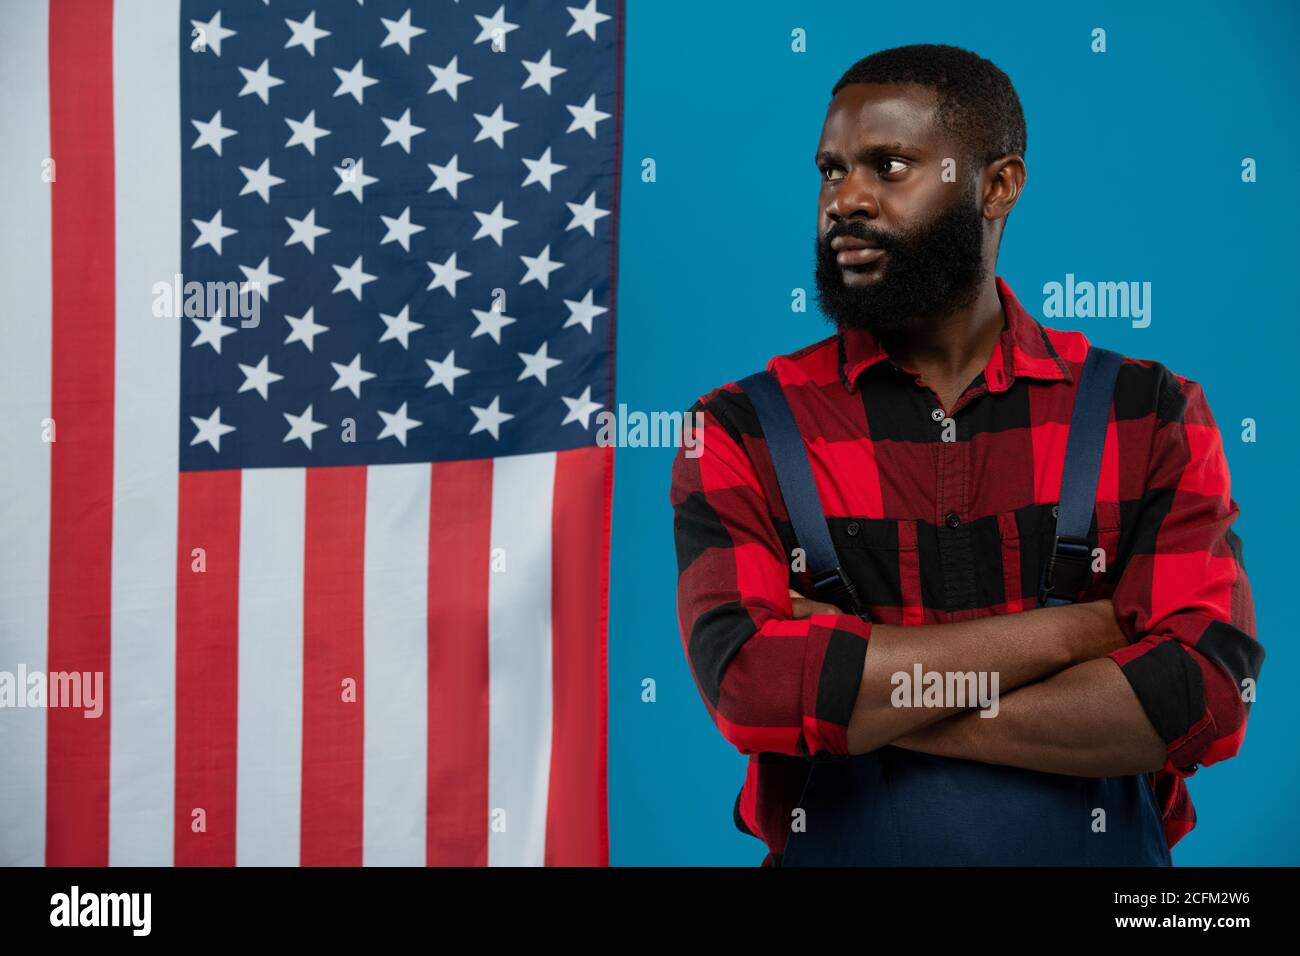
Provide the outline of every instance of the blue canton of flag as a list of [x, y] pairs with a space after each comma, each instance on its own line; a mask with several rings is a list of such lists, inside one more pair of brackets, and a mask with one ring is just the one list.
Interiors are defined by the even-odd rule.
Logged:
[[[187, 470], [443, 461], [569, 449], [596, 443], [596, 414], [612, 402], [614, 269], [619, 143], [617, 38], [597, 4], [438, 2], [243, 3], [185, 0], [181, 11], [190, 51], [181, 53], [183, 282], [236, 282], [260, 298], [258, 319], [207, 313], [182, 319], [180, 467]], [[239, 43], [220, 46], [233, 35], [220, 14], [239, 9]]]

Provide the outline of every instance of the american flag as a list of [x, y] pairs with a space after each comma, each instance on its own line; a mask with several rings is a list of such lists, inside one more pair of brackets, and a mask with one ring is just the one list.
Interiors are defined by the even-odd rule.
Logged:
[[[24, 705], [22, 688], [0, 710], [0, 863], [30, 865], [607, 865], [606, 795], [608, 558], [613, 449], [597, 444], [597, 413], [612, 406], [623, 13], [620, 0], [437, 0], [10, 0], [0, 50], [0, 104], [10, 160], [0, 258], [10, 302], [0, 325], [0, 529], [0, 673], [103, 673], [104, 713]], [[216, 307], [191, 289], [236, 290]]]

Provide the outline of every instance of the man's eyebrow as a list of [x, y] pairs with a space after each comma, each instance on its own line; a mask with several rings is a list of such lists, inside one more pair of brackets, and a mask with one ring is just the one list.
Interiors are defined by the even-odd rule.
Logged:
[[[890, 143], [880, 143], [859, 151], [858, 155], [867, 159], [872, 159], [901, 152], [922, 154], [926, 151], [921, 146], [895, 141]], [[824, 149], [815, 154], [814, 163], [819, 166], [825, 163], [837, 163], [841, 161], [841, 155], [836, 150]]]

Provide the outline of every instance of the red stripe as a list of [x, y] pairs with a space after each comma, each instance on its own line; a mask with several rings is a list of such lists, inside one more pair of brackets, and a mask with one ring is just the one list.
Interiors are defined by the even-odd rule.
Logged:
[[[1004, 597], [1002, 613], [1015, 613], [1026, 610], [1026, 602], [1022, 594], [1022, 544], [1020, 540], [1017, 521], [1014, 512], [1003, 512], [998, 515], [999, 531], [1002, 553]], [[1036, 606], [1036, 600], [1031, 606]]]
[[238, 681], [238, 634], [241, 474], [238, 470], [181, 473], [179, 480], [176, 647], [176, 754], [174, 856], [176, 866], [235, 866]]
[[51, 451], [48, 671], [103, 673], [104, 711], [98, 719], [87, 719], [79, 708], [48, 708], [47, 717], [46, 861], [48, 865], [104, 866], [108, 861], [109, 759], [111, 704], [111, 551], [113, 483], [115, 262], [113, 105], [112, 98], [112, 3], [83, 0], [50, 0], [49, 71], [51, 153], [58, 167], [51, 189], [52, 243], [52, 364], [51, 407], [57, 433]]
[[607, 649], [609, 554], [614, 448], [593, 446], [557, 453], [552, 521], [552, 734], [545, 859], [545, 865], [608, 866], [607, 776]]
[[493, 467], [490, 459], [432, 464], [428, 572], [428, 703], [427, 864], [437, 866], [487, 866], [489, 717], [488, 590]]
[[916, 521], [900, 521], [898, 525], [899, 543], [899, 563], [902, 607], [901, 616], [901, 625], [912, 626], [924, 624], [926, 611], [921, 586], [920, 554], [918, 547], [918, 526]]
[[357, 866], [362, 865], [364, 756], [364, 652], [363, 619], [366, 471], [364, 467], [307, 468], [304, 577], [304, 656], [301, 821], [301, 864], [305, 866]]

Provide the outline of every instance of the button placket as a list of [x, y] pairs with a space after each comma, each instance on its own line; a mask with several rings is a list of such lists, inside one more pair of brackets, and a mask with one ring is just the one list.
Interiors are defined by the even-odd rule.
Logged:
[[971, 445], [959, 432], [957, 440], [950, 442], [940, 441], [937, 456], [939, 471], [938, 479], [939, 498], [936, 504], [936, 513], [939, 517], [939, 552], [946, 606], [951, 609], [965, 609], [973, 606], [977, 596], [972, 529], [961, 517], [968, 505], [965, 498], [969, 477]]

